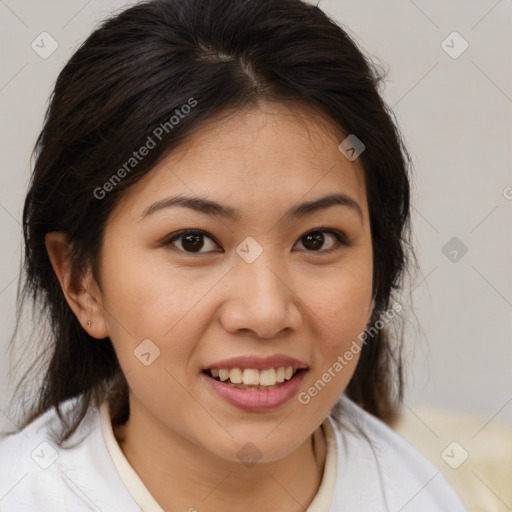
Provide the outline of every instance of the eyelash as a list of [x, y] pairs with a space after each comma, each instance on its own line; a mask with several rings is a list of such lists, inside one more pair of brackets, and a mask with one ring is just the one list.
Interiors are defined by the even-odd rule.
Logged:
[[[328, 228], [316, 228], [303, 234], [299, 239], [300, 240], [310, 234], [319, 233], [325, 233], [332, 234], [336, 240], [335, 244], [330, 249], [317, 251], [307, 250], [305, 251], [314, 254], [329, 254], [345, 246], [351, 246], [346, 237], [342, 232]], [[162, 246], [172, 246], [173, 242], [181, 239], [190, 234], [197, 235], [201, 235], [207, 238], [209, 238], [218, 245], [220, 245], [213, 237], [203, 230], [197, 229], [187, 229], [175, 233], [165, 240], [162, 244]], [[188, 255], [196, 255], [207, 254], [212, 251], [202, 252], [185, 251], [174, 246], [172, 249]]]

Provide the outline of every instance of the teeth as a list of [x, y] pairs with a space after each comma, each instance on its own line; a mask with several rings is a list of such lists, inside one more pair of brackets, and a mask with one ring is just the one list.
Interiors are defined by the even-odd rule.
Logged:
[[[259, 370], [253, 369], [243, 369], [243, 375], [242, 379], [244, 385], [260, 385], [260, 374]], [[231, 377], [234, 371], [241, 370], [236, 369], [230, 371], [230, 380], [234, 383], [238, 383], [233, 381]]]
[[242, 370], [241, 368], [210, 370], [211, 374], [213, 378], [218, 378], [222, 381], [230, 381], [229, 383], [245, 386], [262, 386], [271, 387], [283, 382], [289, 380], [294, 376], [298, 369], [289, 366], [287, 367], [271, 368], [263, 370], [252, 369], [248, 368]]
[[[243, 381], [243, 375], [241, 369], [237, 368], [229, 370], [229, 378], [232, 383], [237, 384], [241, 384]], [[244, 374], [246, 370], [245, 369]]]
[[271, 386], [276, 384], [276, 372], [274, 368], [269, 369], [261, 371], [259, 375], [259, 385], [267, 386]]

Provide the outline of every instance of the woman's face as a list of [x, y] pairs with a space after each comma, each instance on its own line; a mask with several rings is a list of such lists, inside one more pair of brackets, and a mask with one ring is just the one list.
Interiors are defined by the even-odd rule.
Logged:
[[[204, 126], [126, 192], [107, 222], [100, 263], [101, 288], [98, 292], [105, 324], [105, 335], [111, 339], [130, 388], [131, 416], [170, 439], [179, 439], [227, 460], [238, 461], [243, 455], [267, 461], [283, 458], [303, 443], [322, 422], [345, 389], [355, 369], [359, 355], [353, 342], [366, 327], [372, 300], [372, 245], [364, 180], [358, 161], [349, 161], [338, 149], [341, 140], [331, 127], [302, 106], [293, 111], [282, 105], [264, 104], [259, 108]], [[272, 383], [290, 377], [288, 367], [304, 368], [293, 377], [271, 390], [238, 389], [230, 381]], [[338, 195], [342, 200], [321, 202], [322, 197]], [[222, 382], [212, 377], [217, 374], [230, 380]], [[349, 350], [353, 355], [351, 360], [343, 356]], [[178, 234], [189, 229], [197, 233]]]

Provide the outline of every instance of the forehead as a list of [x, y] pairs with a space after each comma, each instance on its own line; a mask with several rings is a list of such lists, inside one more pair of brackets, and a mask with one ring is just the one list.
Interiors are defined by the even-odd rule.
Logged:
[[149, 203], [163, 199], [172, 194], [207, 197], [232, 206], [242, 213], [248, 209], [262, 209], [314, 198], [330, 193], [340, 192], [348, 194], [359, 203], [364, 213], [367, 209], [364, 174], [358, 160], [350, 161], [339, 151], [338, 146], [346, 135], [333, 124], [308, 107], [300, 104], [263, 103], [254, 108], [235, 113], [227, 112], [205, 123], [139, 181], [126, 190], [119, 208], [133, 216], [138, 216]]

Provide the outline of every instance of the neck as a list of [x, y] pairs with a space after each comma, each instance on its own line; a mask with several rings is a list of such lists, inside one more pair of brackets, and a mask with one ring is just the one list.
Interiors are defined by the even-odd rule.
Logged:
[[113, 428], [114, 434], [123, 453], [150, 493], [164, 510], [205, 511], [222, 509], [262, 512], [279, 510], [283, 512], [304, 512], [315, 496], [321, 483], [326, 454], [325, 440], [321, 426], [294, 451], [284, 458], [279, 460], [250, 466], [222, 459], [187, 439], [174, 432], [167, 432], [162, 436], [158, 429], [149, 436], [139, 434], [148, 431], [148, 427], [132, 415], [125, 425]]

